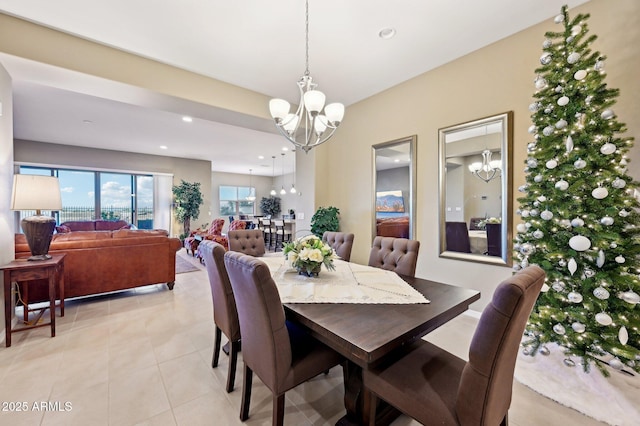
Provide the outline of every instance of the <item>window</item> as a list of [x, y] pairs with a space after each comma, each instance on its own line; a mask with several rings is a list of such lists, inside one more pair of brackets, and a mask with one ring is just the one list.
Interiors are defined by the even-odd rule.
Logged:
[[224, 186], [219, 186], [219, 196], [220, 214], [221, 216], [244, 215], [254, 215], [254, 209], [255, 201], [250, 201], [246, 199], [252, 192], [255, 193], [255, 189], [252, 187], [246, 187]]
[[[77, 221], [101, 219], [106, 220], [122, 220], [133, 224], [142, 229], [153, 229], [153, 176], [119, 173], [66, 169], [20, 166], [20, 173], [55, 176], [59, 178], [63, 210], [55, 214], [58, 223], [69, 221]], [[21, 212], [21, 218], [34, 213]]]

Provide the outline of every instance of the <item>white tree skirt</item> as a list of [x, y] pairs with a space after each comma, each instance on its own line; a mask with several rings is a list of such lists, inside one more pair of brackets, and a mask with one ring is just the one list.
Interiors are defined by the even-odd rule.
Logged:
[[[516, 380], [540, 394], [597, 420], [605, 422], [611, 425], [622, 426], [638, 425], [640, 421], [640, 375], [630, 376], [611, 369], [611, 374], [609, 378], [605, 378], [596, 367], [592, 366], [590, 373], [584, 373], [582, 366], [568, 367], [563, 363], [564, 357], [561, 349], [553, 345], [546, 345], [552, 352], [547, 356], [538, 354], [534, 357], [524, 355], [520, 352], [517, 360], [515, 374]], [[578, 359], [573, 358], [577, 365]]]

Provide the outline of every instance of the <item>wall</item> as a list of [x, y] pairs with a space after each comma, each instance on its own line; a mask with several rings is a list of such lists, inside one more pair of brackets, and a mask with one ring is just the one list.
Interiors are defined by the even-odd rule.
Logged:
[[[0, 64], [0, 102], [1, 106], [0, 119], [0, 248], [0, 266], [9, 263], [14, 257], [14, 233], [13, 214], [9, 208], [10, 207], [13, 176], [13, 125], [12, 102], [12, 87], [11, 78], [5, 69]], [[0, 322], [0, 343], [4, 340], [5, 332], [5, 321]], [[4, 292], [0, 291], [0, 305], [4, 307]], [[3, 286], [3, 277], [0, 275], [0, 286]]]
[[[317, 149], [317, 186], [322, 179], [322, 187], [315, 195], [316, 204], [334, 204], [341, 208], [341, 228], [356, 233], [351, 260], [366, 264], [371, 244], [372, 222], [371, 145], [417, 133], [417, 239], [421, 241], [420, 254], [416, 273], [418, 277], [478, 289], [484, 296], [472, 307], [478, 311], [486, 305], [497, 283], [512, 274], [511, 268], [440, 258], [438, 248], [438, 129], [510, 110], [514, 110], [514, 189], [524, 183], [524, 161], [526, 157], [526, 145], [530, 138], [527, 130], [531, 123], [528, 108], [534, 93], [534, 69], [538, 66], [545, 32], [559, 30], [551, 16], [546, 21], [394, 87], [347, 108], [343, 123], [332, 140]], [[640, 136], [640, 81], [638, 74], [640, 63], [640, 3], [636, 0], [593, 0], [570, 11], [571, 17], [581, 12], [592, 13], [588, 23], [590, 33], [599, 35], [592, 47], [606, 56], [607, 84], [622, 91], [614, 109], [620, 119], [627, 124], [629, 135]], [[640, 148], [636, 145], [631, 154], [630, 173], [637, 179], [640, 175]], [[430, 52], [416, 52], [427, 56]]]
[[[150, 172], [172, 174], [174, 185], [179, 184], [181, 180], [192, 182], [200, 182], [204, 201], [201, 207], [199, 218], [192, 219], [192, 223], [210, 222], [209, 213], [212, 209], [211, 186], [211, 162], [208, 161], [142, 154], [46, 143], [20, 140], [14, 142], [15, 161], [60, 166], [67, 166], [139, 172]], [[182, 225], [174, 222], [173, 227], [173, 234], [178, 234], [182, 232]]]

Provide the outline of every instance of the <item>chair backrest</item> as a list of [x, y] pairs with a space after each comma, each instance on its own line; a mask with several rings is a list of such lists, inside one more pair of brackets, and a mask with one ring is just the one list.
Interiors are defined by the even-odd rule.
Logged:
[[235, 220], [229, 224], [229, 231], [238, 230], [244, 230], [246, 227], [246, 222], [242, 220]]
[[322, 238], [322, 241], [330, 245], [334, 250], [337, 256], [338, 256], [343, 260], [349, 262], [354, 239], [354, 234], [352, 233], [337, 232], [325, 231]]
[[208, 234], [213, 235], [221, 235], [225, 220], [222, 218], [218, 218], [213, 221], [211, 226], [208, 232]]
[[238, 252], [228, 251], [224, 257], [225, 262], [235, 297], [239, 318], [242, 337], [242, 350], [244, 363], [259, 376], [263, 382], [272, 392], [277, 393], [291, 367], [292, 357], [291, 347], [288, 330], [286, 326], [284, 309], [275, 283], [266, 264], [258, 259]]
[[490, 256], [502, 256], [501, 244], [502, 238], [502, 224], [486, 224], [487, 242], [487, 254]]
[[471, 217], [469, 223], [469, 230], [481, 230], [480, 225], [479, 227], [479, 223], [486, 219], [482, 217]]
[[207, 240], [203, 240], [198, 247], [200, 254], [203, 258], [206, 267], [210, 285], [213, 302], [213, 308], [214, 322], [231, 341], [235, 341], [240, 339], [240, 329], [238, 315], [234, 296], [229, 278], [224, 262], [224, 255], [226, 251], [223, 246], [213, 241]]
[[467, 253], [471, 253], [470, 240], [466, 222], [446, 222], [445, 226], [446, 244], [446, 250], [451, 251]]
[[229, 250], [239, 252], [256, 257], [264, 256], [265, 252], [265, 243], [262, 231], [258, 229], [253, 229], [249, 230], [239, 230], [229, 231], [228, 235], [229, 241]]
[[473, 337], [469, 351], [469, 360], [463, 370], [457, 394], [456, 412], [460, 425], [499, 425], [507, 413], [511, 401], [514, 371], [516, 360], [525, 326], [545, 279], [545, 272], [539, 266], [529, 266], [499, 284], [494, 292], [491, 303], [484, 309]]
[[391, 270], [402, 275], [415, 276], [415, 272], [420, 245], [419, 241], [402, 238], [386, 237], [381, 237], [377, 236], [374, 239], [370, 254], [368, 265], [387, 270]]

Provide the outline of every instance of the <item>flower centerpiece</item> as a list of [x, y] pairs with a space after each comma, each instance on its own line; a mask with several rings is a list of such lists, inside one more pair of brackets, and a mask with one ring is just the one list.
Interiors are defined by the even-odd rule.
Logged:
[[297, 269], [299, 274], [311, 277], [318, 276], [321, 267], [323, 263], [328, 270], [334, 270], [333, 261], [335, 257], [334, 250], [315, 235], [309, 235], [284, 244], [283, 249], [284, 254], [292, 267]]
[[489, 224], [501, 224], [501, 218], [499, 217], [489, 217], [479, 222], [478, 223], [478, 228], [482, 229], [486, 229], [486, 225]]

